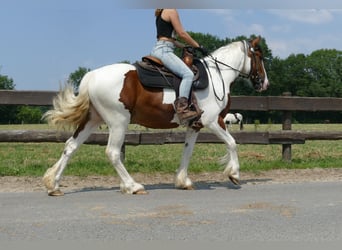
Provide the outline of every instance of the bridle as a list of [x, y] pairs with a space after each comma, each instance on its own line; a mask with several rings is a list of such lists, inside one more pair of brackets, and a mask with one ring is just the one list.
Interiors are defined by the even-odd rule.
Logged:
[[[239, 72], [239, 76], [245, 78], [250, 79], [253, 84], [254, 89], [258, 91], [261, 89], [264, 78], [264, 74], [260, 74], [258, 69], [263, 69], [262, 60], [263, 58], [261, 49], [259, 46], [253, 47], [250, 42], [244, 40], [240, 42], [242, 42], [244, 46], [246, 55], [251, 58], [251, 68], [249, 73], [247, 74], [223, 62], [218, 60], [211, 55], [213, 54], [208, 54], [209, 58], [214, 61], [216, 69], [218, 72], [222, 83], [224, 95], [220, 98], [217, 94], [215, 89], [213, 85], [214, 93], [217, 99], [221, 102], [225, 97], [225, 86], [223, 77], [220, 69], [219, 64], [229, 68], [237, 72]], [[210, 78], [213, 86], [212, 77], [207, 62], [203, 58], [203, 62], [209, 73]]]
[[261, 49], [259, 46], [253, 47], [251, 46], [250, 42], [244, 41], [243, 42], [249, 57], [251, 58], [251, 69], [247, 77], [248, 78], [252, 81], [254, 87], [256, 91], [260, 90], [264, 81], [265, 75], [263, 71], [261, 75], [259, 71], [259, 70], [263, 69], [263, 64], [262, 66], [263, 58], [263, 54]]

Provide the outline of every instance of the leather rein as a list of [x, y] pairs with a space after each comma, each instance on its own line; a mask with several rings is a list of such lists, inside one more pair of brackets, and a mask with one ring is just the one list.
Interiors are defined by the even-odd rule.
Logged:
[[[222, 97], [220, 98], [216, 92], [215, 88], [213, 84], [212, 76], [207, 63], [203, 58], [203, 62], [209, 73], [209, 74], [214, 92], [215, 96], [219, 101], [223, 101], [224, 100], [226, 91], [225, 90], [225, 85], [219, 65], [220, 64], [233, 70], [237, 72], [239, 72], [239, 76], [245, 78], [254, 80], [255, 79], [261, 79], [257, 70], [254, 70], [254, 66], [256, 69], [257, 62], [255, 53], [254, 49], [249, 42], [245, 41], [241, 41], [244, 45], [246, 56], [249, 56], [249, 51], [252, 55], [251, 60], [251, 69], [249, 73], [247, 74], [233, 67], [232, 66], [220, 61], [215, 58], [210, 54], [208, 54], [208, 57], [214, 61], [216, 69], [218, 72], [222, 83], [223, 93], [224, 93]], [[254, 75], [253, 72], [257, 72]]]

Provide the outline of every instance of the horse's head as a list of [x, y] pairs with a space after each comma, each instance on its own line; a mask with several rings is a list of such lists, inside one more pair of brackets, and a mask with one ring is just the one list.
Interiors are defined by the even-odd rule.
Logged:
[[261, 49], [259, 45], [260, 39], [260, 37], [257, 37], [249, 42], [249, 46], [248, 55], [251, 59], [251, 67], [249, 77], [252, 83], [255, 90], [259, 92], [266, 90], [268, 88], [269, 84], [266, 71], [264, 65], [263, 58], [263, 54]]

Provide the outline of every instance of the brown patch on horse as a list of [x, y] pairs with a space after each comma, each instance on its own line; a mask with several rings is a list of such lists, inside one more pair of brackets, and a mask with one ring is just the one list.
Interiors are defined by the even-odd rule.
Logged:
[[221, 112], [219, 115], [218, 120], [218, 124], [219, 124], [221, 128], [225, 130], [226, 128], [225, 124], [223, 120], [225, 116], [226, 116], [230, 109], [231, 104], [231, 100], [229, 92], [228, 95], [228, 102], [226, 106]]
[[131, 70], [126, 73], [122, 90], [121, 89], [120, 97], [119, 101], [123, 103], [125, 107], [131, 114], [131, 123], [140, 125], [151, 128], [174, 128], [179, 126], [177, 123], [172, 121], [174, 118], [175, 113], [174, 108], [172, 104], [163, 104], [163, 90], [155, 88], [147, 88], [142, 85], [139, 80], [136, 70]]
[[83, 130], [85, 126], [88, 122], [90, 119], [90, 113], [88, 112], [86, 117], [82, 122], [77, 128], [73, 135], [73, 138], [76, 139], [81, 131]]

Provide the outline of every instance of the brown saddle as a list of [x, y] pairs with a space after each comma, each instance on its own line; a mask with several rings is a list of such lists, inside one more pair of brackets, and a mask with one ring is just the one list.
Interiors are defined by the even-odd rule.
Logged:
[[153, 56], [149, 55], [142, 57], [142, 61], [146, 62], [150, 62], [148, 63], [153, 64], [159, 67], [164, 67], [164, 66], [161, 60]]
[[[178, 97], [179, 86], [182, 79], [176, 75], [164, 66], [161, 60], [151, 55], [143, 56], [142, 60], [133, 64], [136, 66], [139, 79], [143, 86], [151, 88], [170, 88], [175, 90]], [[208, 77], [204, 66], [200, 60], [195, 58], [186, 46], [183, 50], [182, 58], [183, 62], [191, 68], [194, 73], [194, 77], [192, 87], [193, 90], [206, 88], [208, 85]]]
[[[193, 48], [189, 46], [185, 46], [182, 51], [182, 55], [181, 57], [183, 61], [187, 66], [191, 68], [193, 64], [194, 53], [194, 49]], [[146, 61], [156, 65], [157, 66], [162, 67], [164, 66], [162, 61], [154, 56], [148, 55], [142, 58], [143, 61]]]

